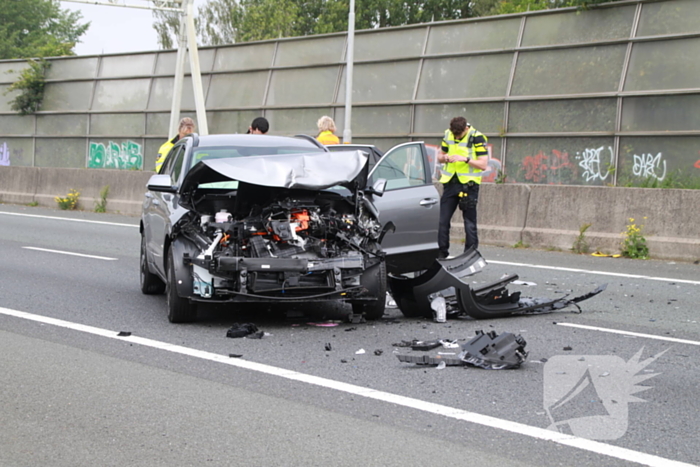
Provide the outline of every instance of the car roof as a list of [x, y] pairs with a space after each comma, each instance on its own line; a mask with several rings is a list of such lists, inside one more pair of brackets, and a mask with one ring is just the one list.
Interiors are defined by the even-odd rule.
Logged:
[[241, 134], [217, 134], [213, 135], [199, 136], [195, 139], [197, 147], [243, 146], [248, 147], [292, 146], [301, 147], [307, 147], [313, 151], [320, 149], [315, 144], [303, 138], [267, 135]]

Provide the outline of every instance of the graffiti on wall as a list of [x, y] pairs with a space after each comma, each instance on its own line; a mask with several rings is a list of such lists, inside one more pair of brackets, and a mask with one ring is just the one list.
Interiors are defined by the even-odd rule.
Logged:
[[104, 168], [128, 170], [141, 170], [143, 166], [142, 146], [134, 141], [127, 141], [121, 144], [110, 141], [106, 144], [94, 142], [90, 143], [88, 164], [88, 168]]
[[[581, 152], [577, 152], [576, 159], [579, 160], [579, 165], [584, 171], [581, 176], [587, 182], [598, 180], [603, 181], [612, 173], [612, 168], [614, 165], [614, 154], [612, 146], [602, 146], [598, 148], [587, 148]], [[609, 155], [609, 161], [607, 160], [603, 163], [602, 159], [607, 148]]]
[[522, 166], [522, 170], [526, 181], [534, 183], [570, 183], [577, 178], [577, 166], [569, 160], [569, 153], [557, 150], [552, 150], [550, 155], [540, 151], [534, 156], [527, 156], [523, 159]]
[[9, 166], [10, 164], [10, 151], [6, 142], [3, 142], [0, 146], [0, 166]]
[[633, 159], [634, 163], [633, 168], [633, 175], [644, 178], [653, 178], [662, 182], [666, 175], [666, 160], [662, 158], [662, 153], [658, 153], [655, 157], [651, 154], [633, 155]]

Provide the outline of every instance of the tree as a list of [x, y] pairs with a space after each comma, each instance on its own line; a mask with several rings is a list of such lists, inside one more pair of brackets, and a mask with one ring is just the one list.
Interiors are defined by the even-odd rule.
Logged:
[[81, 13], [62, 9], [58, 0], [0, 0], [0, 59], [35, 58], [54, 56], [74, 55], [73, 49], [90, 24], [78, 24], [82, 17]]
[[[206, 4], [200, 7], [195, 21], [200, 42], [204, 45], [219, 45], [240, 42], [346, 31], [348, 27], [349, 0], [208, 0]], [[356, 29], [371, 29], [420, 23], [485, 16], [571, 6], [586, 7], [593, 4], [619, 0], [418, 0], [408, 2], [401, 0], [355, 0]], [[159, 33], [161, 48], [172, 48], [178, 25], [177, 15], [155, 12], [158, 22], [153, 26]]]

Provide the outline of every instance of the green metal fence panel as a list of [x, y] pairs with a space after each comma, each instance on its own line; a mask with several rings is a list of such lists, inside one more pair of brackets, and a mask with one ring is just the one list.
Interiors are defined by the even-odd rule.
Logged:
[[354, 51], [354, 59], [357, 61], [374, 60], [393, 60], [410, 57], [416, 57], [421, 55], [424, 47], [426, 33], [424, 28], [406, 28], [408, 29], [388, 30], [366, 33], [358, 33], [355, 38]]
[[624, 91], [667, 90], [696, 88], [700, 87], [700, 61], [689, 58], [700, 56], [700, 37], [683, 39], [638, 43], [634, 44]]
[[431, 26], [426, 52], [431, 55], [438, 54], [448, 54], [516, 48], [521, 18], [500, 19], [476, 22], [452, 24], [448, 23]]
[[700, 136], [676, 136], [672, 138], [659, 136], [620, 137], [620, 152], [618, 166], [618, 186], [627, 186], [700, 188]]
[[34, 165], [34, 150], [32, 138], [16, 138], [0, 136], [0, 167], [5, 166], [19, 166], [30, 167]]
[[686, 94], [682, 95], [646, 96], [623, 98], [621, 131], [697, 131], [700, 127], [700, 94]]
[[111, 80], [97, 81], [92, 106], [92, 110], [114, 111], [145, 111], [148, 100], [151, 82], [151, 78], [144, 78], [142, 79], [116, 80]]
[[37, 138], [35, 141], [35, 167], [77, 168], [86, 167], [87, 141], [85, 138]]
[[47, 71], [46, 78], [50, 80], [64, 80], [87, 79], [96, 79], [99, 62], [99, 58], [95, 57], [89, 58], [75, 58], [55, 60], [51, 60], [51, 65]]
[[317, 104], [327, 104], [333, 101], [339, 70], [338, 66], [303, 69], [281, 69], [273, 71], [266, 106], [301, 106]]
[[456, 57], [446, 58], [431, 58], [425, 60], [419, 82], [417, 99], [424, 100], [444, 99], [455, 100], [471, 98], [500, 97], [505, 96], [513, 58], [512, 52], [492, 55]]
[[[352, 100], [354, 104], [375, 102], [408, 101], [412, 99], [415, 85], [416, 76], [420, 62], [416, 60], [406, 61], [381, 63], [359, 64], [354, 66], [353, 77], [353, 87]], [[345, 104], [346, 71], [344, 66], [339, 91], [336, 102]]]
[[422, 134], [427, 133], [443, 133], [449, 126], [449, 122], [453, 117], [463, 116], [476, 128], [481, 132], [496, 133], [502, 132], [506, 128], [503, 120], [504, 114], [504, 105], [501, 101], [497, 103], [440, 104], [424, 104], [415, 106], [414, 115], [414, 133]]
[[43, 101], [41, 109], [44, 111], [86, 111], [90, 110], [91, 100], [95, 83], [94, 81], [80, 81], [76, 82], [55, 82], [47, 83], [45, 87]]
[[37, 115], [36, 120], [36, 134], [43, 136], [82, 136], [87, 133], [88, 123], [88, 115], [82, 114], [72, 114], [62, 115]]
[[601, 98], [597, 99], [577, 99], [511, 102], [509, 112], [508, 133], [553, 133], [576, 132], [614, 132], [617, 108], [617, 100], [613, 98]]
[[343, 61], [343, 52], [346, 40], [344, 36], [335, 35], [327, 37], [299, 40], [295, 40], [279, 41], [278, 48], [275, 57], [275, 66], [283, 67], [316, 65]]
[[229, 74], [219, 74], [212, 76], [208, 94], [206, 98], [206, 109], [235, 108], [240, 107], [261, 106], [263, 102], [264, 95], [268, 74], [267, 70], [252, 72]]
[[649, 3], [643, 4], [642, 11], [637, 36], [651, 36], [671, 34], [692, 33], [696, 33], [700, 32], [700, 21], [697, 20], [700, 16], [700, 3], [696, 0], [677, 0], [671, 2]]
[[128, 113], [126, 114], [94, 114], [90, 115], [90, 134], [102, 136], [118, 136], [131, 135], [140, 136], [144, 134], [145, 130], [145, 123], [146, 115], [142, 113]]

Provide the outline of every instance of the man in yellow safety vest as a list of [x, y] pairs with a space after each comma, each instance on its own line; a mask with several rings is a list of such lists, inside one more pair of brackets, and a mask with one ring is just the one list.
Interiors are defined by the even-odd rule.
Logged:
[[195, 130], [195, 124], [193, 118], [185, 117], [180, 120], [178, 129], [178, 133], [174, 138], [163, 143], [159, 149], [155, 165], [155, 171], [158, 173], [168, 154], [177, 141], [189, 134], [193, 133]]
[[487, 137], [471, 126], [463, 116], [453, 118], [450, 122], [450, 127], [445, 132], [441, 147], [442, 151], [438, 157], [438, 161], [444, 164], [441, 170], [441, 177], [439, 181], [443, 184], [443, 192], [440, 202], [440, 217], [438, 235], [439, 254], [441, 258], [449, 257], [449, 247], [451, 219], [457, 207], [462, 211], [466, 236], [465, 251], [471, 247], [478, 248], [477, 217], [477, 205], [482, 171], [487, 170], [488, 162]]

